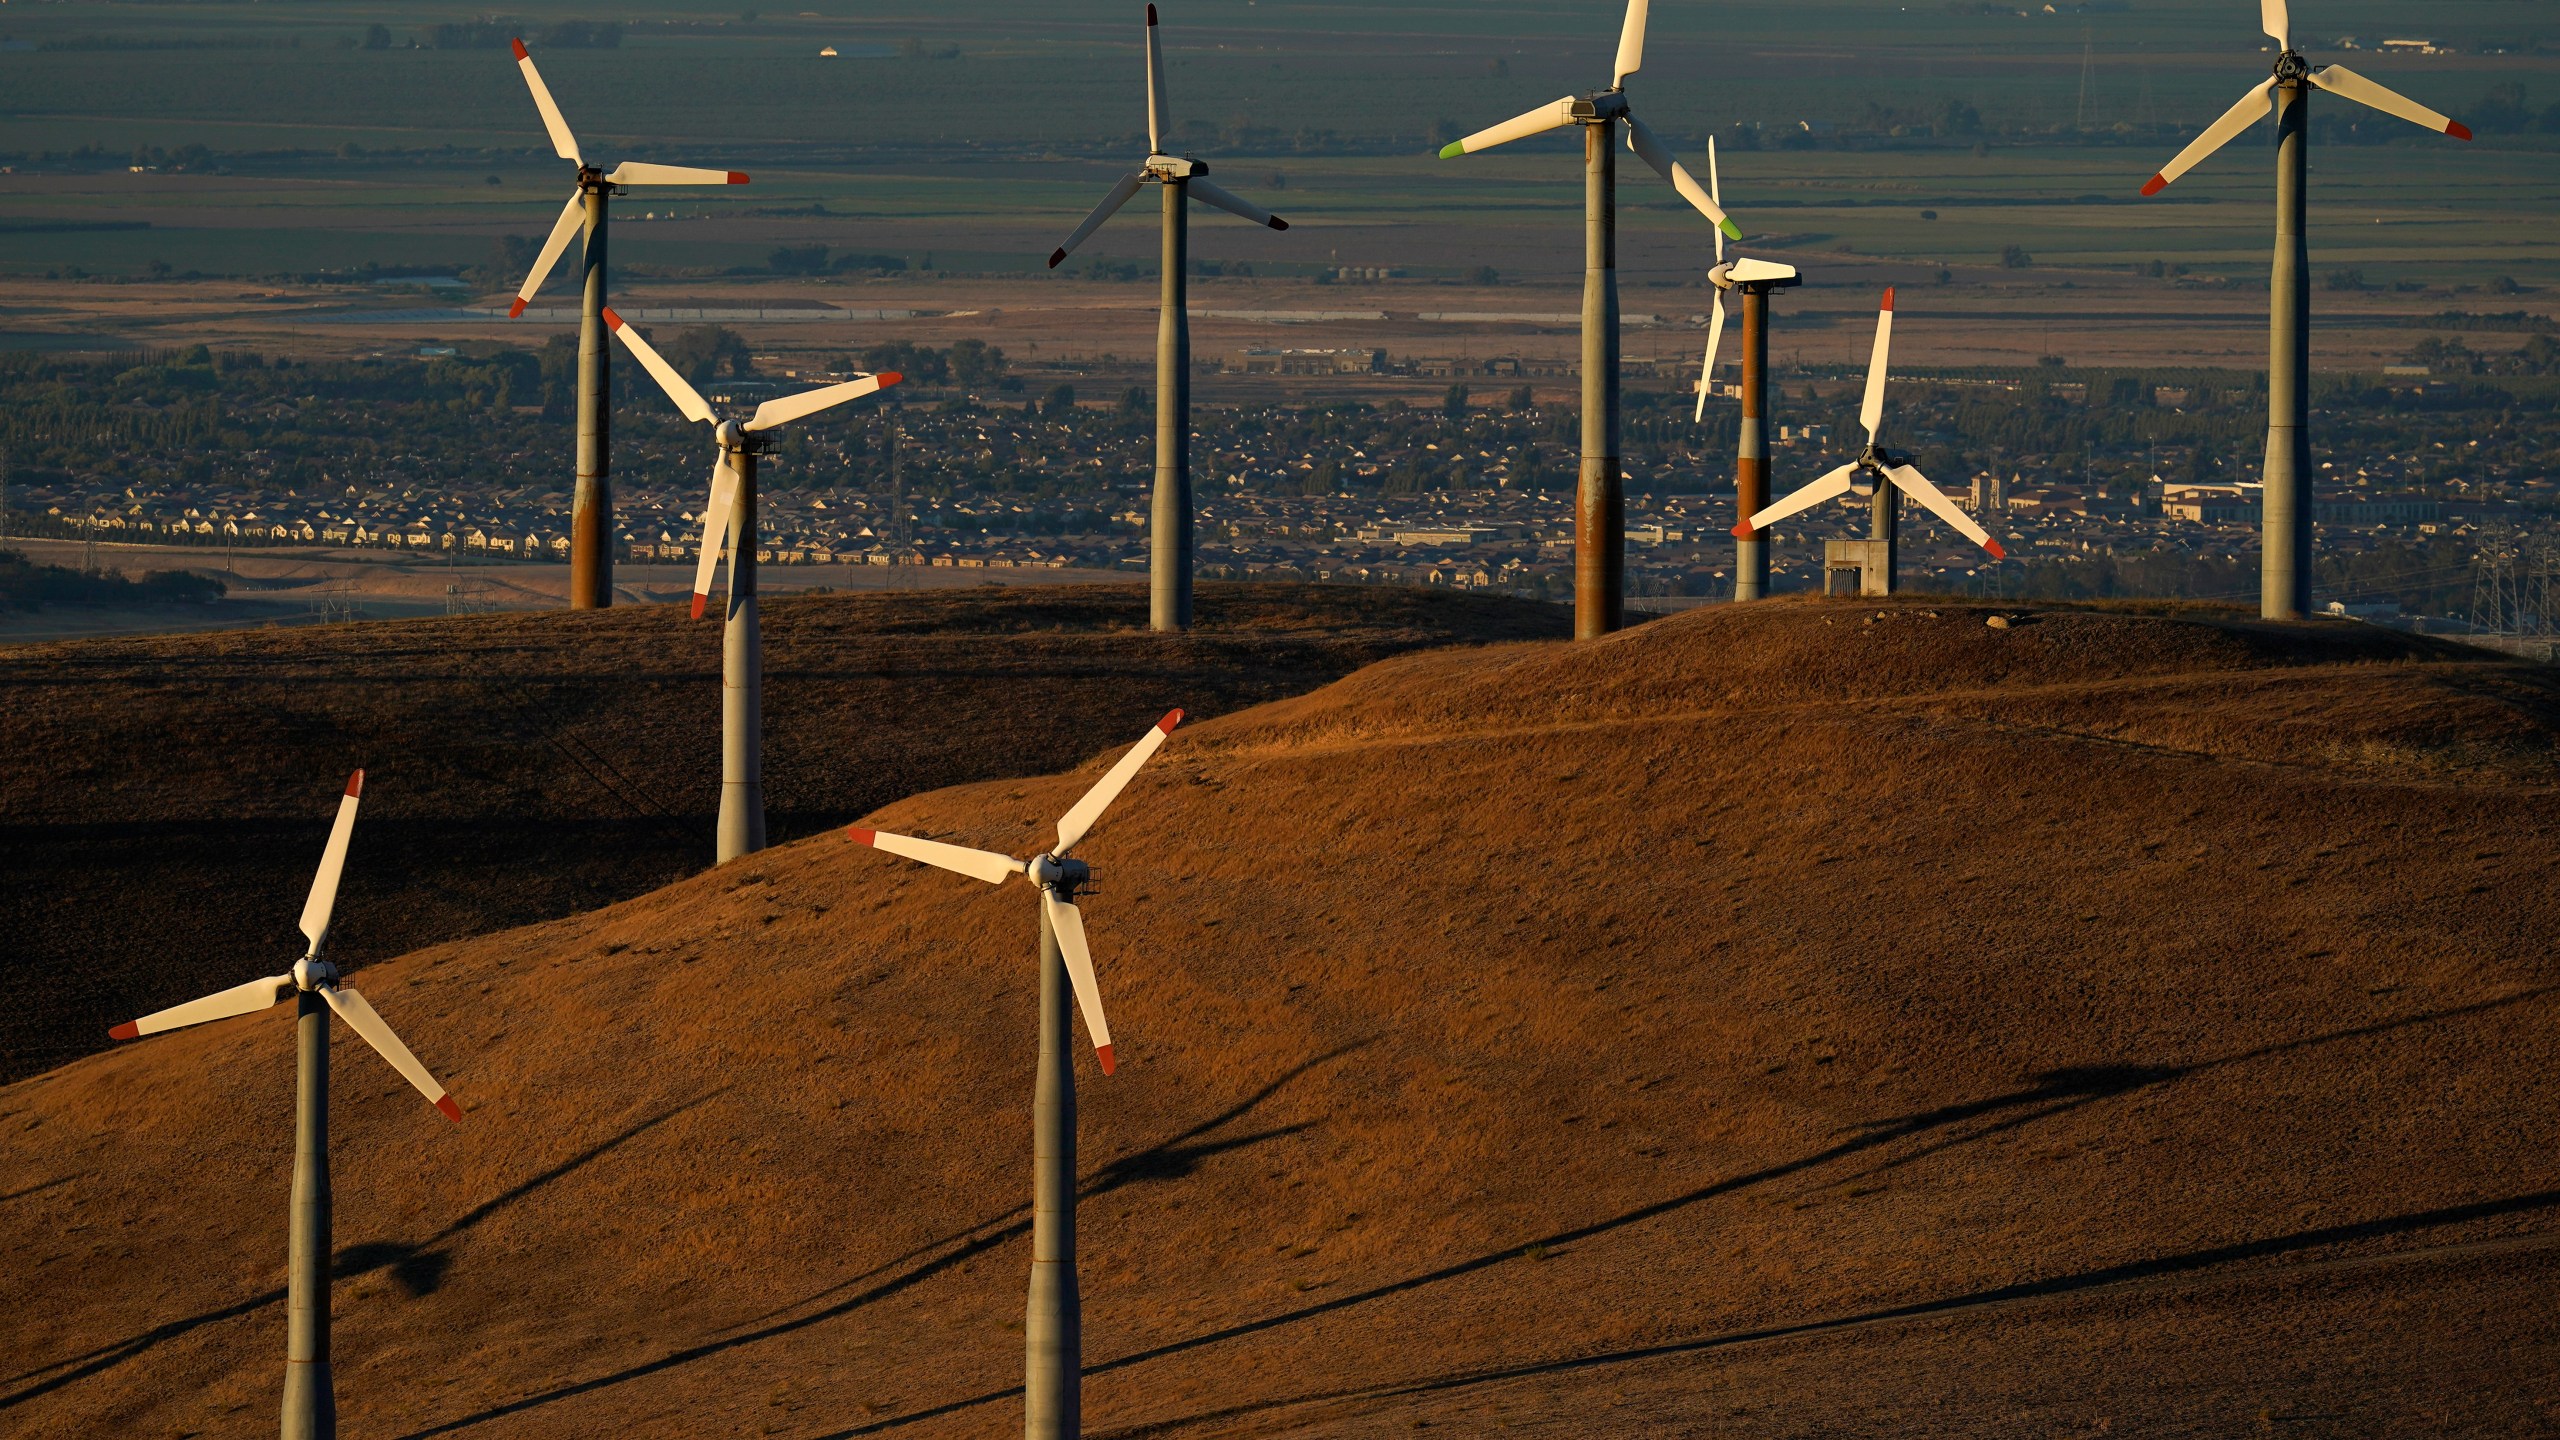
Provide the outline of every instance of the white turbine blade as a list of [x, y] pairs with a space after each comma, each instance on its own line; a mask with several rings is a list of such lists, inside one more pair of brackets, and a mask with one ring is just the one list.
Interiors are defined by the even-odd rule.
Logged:
[[1637, 72], [1641, 68], [1650, 0], [1629, 0], [1614, 65], [1613, 89], [1620, 88], [1626, 76]]
[[1895, 290], [1889, 286], [1883, 297], [1861, 412], [1861, 421], [1872, 443], [1876, 438], [1882, 415], [1894, 311]]
[[1440, 158], [1447, 159], [1478, 152], [1558, 128], [1572, 122], [1575, 99], [1569, 96], [1446, 145], [1440, 152]]
[[2467, 141], [2474, 137], [2468, 127], [2391, 90], [2343, 66], [2333, 64], [2313, 70], [2308, 77], [2312, 85], [2383, 112], [2407, 120], [2424, 128]]
[[1985, 549], [1996, 558], [2005, 559], [2005, 550], [1987, 531], [1912, 466], [1905, 465], [1892, 468], [1887, 473], [1892, 484], [1930, 510], [1951, 527]]
[[1776, 521], [1848, 492], [1857, 467], [1854, 463], [1829, 473], [1799, 491], [1751, 516], [1734, 528], [1735, 535], [1747, 538]]
[[572, 237], [583, 228], [586, 216], [586, 197], [583, 189], [574, 191], [539, 253], [526, 280], [517, 293], [510, 310], [510, 318], [519, 317], [545, 281]]
[[1183, 712], [1179, 709], [1169, 712], [1102, 777], [1059, 821], [1059, 840], [1050, 853], [1061, 858], [1082, 839], [1114, 798], [1123, 790], [1140, 767], [1159, 749], [1172, 729], [1180, 722]]
[[521, 39], [513, 39], [512, 44], [515, 58], [559, 156], [582, 166], [583, 162], [579, 148], [564, 118], [547, 88]]
[[1042, 903], [1073, 987], [1103, 1074], [1110, 1075], [1115, 1069], [1114, 1054], [1079, 909], [1058, 897], [1053, 890], [1042, 890]]
[[997, 885], [1009, 877], [1023, 872], [1023, 863], [1001, 854], [857, 827], [847, 833], [858, 843]]
[[1145, 41], [1147, 72], [1148, 134], [1151, 153], [1161, 153], [1164, 135], [1170, 129], [1165, 85], [1157, 32], [1158, 20], [1156, 8], [1151, 2], [1146, 11]]
[[1641, 119], [1630, 113], [1626, 118], [1629, 147], [1715, 226], [1720, 234], [1736, 240], [1741, 239], [1741, 233], [1720, 206], [1694, 178]]
[[1712, 388], [1712, 377], [1726, 320], [1724, 303], [1720, 289], [1713, 299], [1711, 325], [1698, 386], [1698, 393], [1693, 423], [1702, 423], [1704, 409]]
[[268, 1009], [295, 993], [296, 985], [290, 973], [256, 980], [112, 1027], [110, 1037], [123, 1040]]
[[750, 431], [769, 430], [900, 383], [903, 378], [902, 373], [893, 371], [863, 376], [858, 379], [764, 402], [743, 426]]
[[620, 185], [741, 185], [749, 183], [748, 174], [731, 170], [673, 166], [634, 162], [624, 162], [604, 178], [609, 183]]
[[622, 340], [688, 419], [704, 422], [713, 421], [713, 413], [698, 391], [610, 307], [603, 309], [603, 318], [612, 332]]
[[332, 1009], [449, 1120], [459, 1122], [462, 1117], [460, 1108], [396, 1034], [360, 994], [344, 984], [323, 987], [320, 992]]
[[2143, 187], [2142, 195], [2155, 195], [2272, 111], [2275, 82], [2272, 78], [2253, 88], [2223, 116], [2166, 165]]
[[360, 768], [350, 775], [299, 925], [309, 942], [311, 954], [317, 954], [329, 927], [359, 805], [364, 772]]
[[2280, 51], [2291, 50], [2288, 0], [2261, 0], [2262, 23], [2265, 33], [2277, 40]]
[[1135, 195], [1143, 182], [1141, 176], [1133, 174], [1118, 181], [1104, 199], [1053, 253], [1048, 263], [1051, 269], [1056, 268], [1104, 222]]
[[[1721, 209], [1721, 192], [1717, 150], [1714, 138], [1711, 134], [1707, 142], [1707, 156], [1710, 169], [1709, 192], [1711, 200]], [[1724, 259], [1726, 239], [1723, 229], [1720, 225], [1715, 232], [1715, 255], [1720, 265]]]
[[701, 619], [719, 566], [725, 553], [727, 535], [738, 500], [740, 477], [729, 462], [727, 449], [723, 448], [716, 464], [714, 480], [704, 514], [704, 530], [691, 604], [691, 618]]
[[1186, 182], [1185, 188], [1188, 195], [1263, 226], [1280, 231], [1289, 228], [1284, 220], [1248, 202], [1204, 178], [1193, 177]]

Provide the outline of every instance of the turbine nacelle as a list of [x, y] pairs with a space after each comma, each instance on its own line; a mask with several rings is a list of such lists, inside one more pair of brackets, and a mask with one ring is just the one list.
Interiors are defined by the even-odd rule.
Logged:
[[1208, 174], [1210, 169], [1207, 163], [1192, 157], [1151, 154], [1143, 164], [1142, 170], [1147, 179], [1158, 181], [1185, 179]]
[[306, 956], [293, 965], [291, 976], [297, 991], [311, 991], [338, 984], [340, 977], [334, 965], [313, 956]]
[[1620, 88], [1588, 94], [1573, 101], [1570, 113], [1574, 123], [1593, 124], [1625, 118], [1630, 112], [1628, 97]]
[[1086, 862], [1071, 858], [1062, 858], [1044, 852], [1023, 863], [1024, 874], [1040, 889], [1071, 894], [1089, 882], [1091, 872]]

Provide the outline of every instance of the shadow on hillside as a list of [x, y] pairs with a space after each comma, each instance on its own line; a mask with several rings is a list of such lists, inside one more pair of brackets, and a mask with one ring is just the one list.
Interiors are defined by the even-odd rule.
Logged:
[[[2049, 1072], [2028, 1087], [1992, 1098], [1946, 1106], [1864, 1126], [1857, 1135], [1811, 1155], [1720, 1181], [1587, 1225], [1538, 1236], [1401, 1280], [1088, 1365], [1086, 1375], [1104, 1374], [1277, 1329], [1441, 1284], [1514, 1261], [1533, 1247], [1549, 1252], [1730, 1194], [1793, 1176], [1907, 1139], [1987, 1120], [1886, 1163], [1894, 1165], [1982, 1140], [2110, 1098], [2234, 1066], [2407, 1028], [2485, 1013], [2560, 993], [2553, 985], [2466, 1005], [2331, 1032], [2177, 1066], [2098, 1065]], [[1021, 1387], [1008, 1387], [824, 1436], [818, 1440], [847, 1440], [1017, 1397]], [[2175, 1269], [2222, 1263], [2231, 1257], [2216, 1251], [2190, 1265], [2186, 1256], [2141, 1263]], [[2067, 1285], [2068, 1278], [1982, 1293], [1990, 1298], [2039, 1285]], [[2088, 1284], [2114, 1284], [2126, 1279], [2115, 1266]], [[1968, 1297], [1931, 1303], [1946, 1309], [1990, 1301]], [[2498, 1204], [2541, 1209], [2545, 1196]], [[1805, 1328], [1836, 1328], [1851, 1321], [1811, 1322]], [[1901, 1318], [1898, 1312], [1880, 1312], [1862, 1319]], [[2426, 1224], [2456, 1224], [2459, 1217]], [[2324, 1238], [2303, 1245], [2336, 1243]]]
[[[2560, 1189], [2302, 1231], [1854, 1314], [1737, 1331], [1642, 1347], [1459, 1372], [1390, 1385], [1319, 1391], [1229, 1406], [1112, 1431], [1113, 1440], [1126, 1440], [1303, 1405], [1346, 1400], [1382, 1400], [1447, 1392], [1482, 1385], [1603, 1368], [1933, 1316], [1988, 1309], [2082, 1292], [2165, 1280], [2243, 1261], [2268, 1258], [2354, 1242], [2411, 1234], [2479, 1220], [2560, 1209]], [[874, 1432], [912, 1417], [835, 1433], [818, 1440], [838, 1440]], [[2560, 1237], [2547, 1233], [2529, 1239], [2541, 1244], [2560, 1243]]]
[[[649, 1118], [483, 1202], [421, 1243], [371, 1242], [337, 1250], [332, 1259], [332, 1282], [387, 1269], [412, 1297], [438, 1289], [451, 1257], [441, 1246], [472, 1229], [497, 1212], [594, 1161], [670, 1119], [712, 1099], [727, 1087], [721, 1087]], [[282, 1302], [288, 1293], [280, 1286], [223, 1307], [158, 1326], [130, 1338], [14, 1374], [1, 1383], [36, 1382], [0, 1397], [2, 1411], [121, 1364], [202, 1327], [240, 1317]]]
[[[741, 1324], [760, 1328], [675, 1351], [658, 1359], [409, 1433], [401, 1440], [424, 1440], [636, 1380], [722, 1353], [818, 1325], [896, 1295], [955, 1266], [1031, 1233], [1028, 1203], [915, 1248], [868, 1271]], [[1364, 1039], [1300, 1063], [1234, 1105], [1160, 1143], [1104, 1165], [1078, 1185], [1080, 1202], [1133, 1184], [1188, 1175], [1204, 1159], [1312, 1128], [1302, 1123], [1212, 1142], [1200, 1138], [1253, 1111], [1307, 1072], [1373, 1044]], [[824, 1308], [792, 1318], [762, 1324], [876, 1278], [878, 1282]], [[877, 1278], [921, 1258], [904, 1272]]]

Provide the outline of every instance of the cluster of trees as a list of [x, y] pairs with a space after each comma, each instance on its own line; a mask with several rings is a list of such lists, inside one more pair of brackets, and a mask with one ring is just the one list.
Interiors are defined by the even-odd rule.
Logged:
[[147, 606], [209, 603], [222, 597], [226, 588], [219, 580], [185, 571], [153, 571], [137, 581], [113, 572], [94, 573], [30, 561], [22, 552], [0, 549], [0, 611], [34, 611], [62, 605], [99, 606]]
[[[412, 48], [452, 50], [503, 48], [519, 36], [536, 49], [611, 49], [620, 47], [624, 31], [622, 22], [573, 20], [520, 29], [507, 21], [452, 22], [421, 26], [414, 33]], [[401, 48], [388, 26], [377, 23], [368, 26], [360, 47], [376, 51]]]
[[2432, 335], [2408, 351], [2408, 361], [2446, 374], [2474, 376], [2560, 376], [2560, 341], [2549, 334], [2534, 334], [2516, 352], [2484, 353], [2473, 350], [2457, 338]]
[[777, 248], [768, 255], [767, 270], [778, 275], [816, 275], [853, 273], [892, 274], [904, 272], [910, 267], [903, 257], [882, 254], [847, 252], [830, 256], [830, 246], [820, 245]]

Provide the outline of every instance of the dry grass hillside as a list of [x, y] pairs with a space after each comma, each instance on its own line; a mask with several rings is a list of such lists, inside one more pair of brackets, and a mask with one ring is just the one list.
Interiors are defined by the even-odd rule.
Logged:
[[[294, 928], [344, 772], [368, 767], [365, 817], [332, 948], [345, 965], [610, 904], [709, 866], [718, 789], [720, 625], [657, 606], [78, 642], [0, 650], [0, 936], [0, 973], [14, 999], [0, 1023], [0, 1080], [100, 1049], [108, 1023], [249, 974], [277, 972], [303, 945]], [[1197, 631], [1178, 638], [1147, 633], [1143, 587], [1120, 586], [771, 599], [766, 602], [766, 782], [772, 836], [795, 839], [917, 791], [1073, 765], [1105, 734], [1140, 726], [1177, 702], [1208, 715], [1315, 688], [1381, 656], [1420, 646], [1557, 635], [1570, 624], [1560, 610], [1503, 599], [1340, 587], [1204, 586]]]
[[[2560, 1431], [2560, 885], [2560, 687], [2550, 672], [2369, 630], [2160, 615], [1931, 606], [1794, 602], [1687, 614], [1589, 645], [1534, 643], [1391, 658], [1326, 689], [1183, 728], [1084, 845], [1099, 884], [1086, 904], [1122, 1066], [1107, 1082], [1081, 1058], [1088, 1430], [1109, 1437], [1472, 1433], [1630, 1437], [2519, 1436]], [[344, 1035], [337, 1040], [338, 1360], [347, 1433], [381, 1437], [998, 1435], [1018, 1428], [1034, 979], [1030, 891], [985, 887], [822, 835], [591, 913], [431, 948], [371, 967], [364, 984], [470, 1112], [450, 1127]], [[271, 1429], [279, 1384], [292, 1027], [271, 1014], [156, 1038], [1, 1089], [0, 1432], [246, 1438]], [[878, 825], [1023, 852], [1138, 727], [1090, 724], [1059, 740], [1090, 755], [1073, 774], [957, 786], [883, 806]]]

